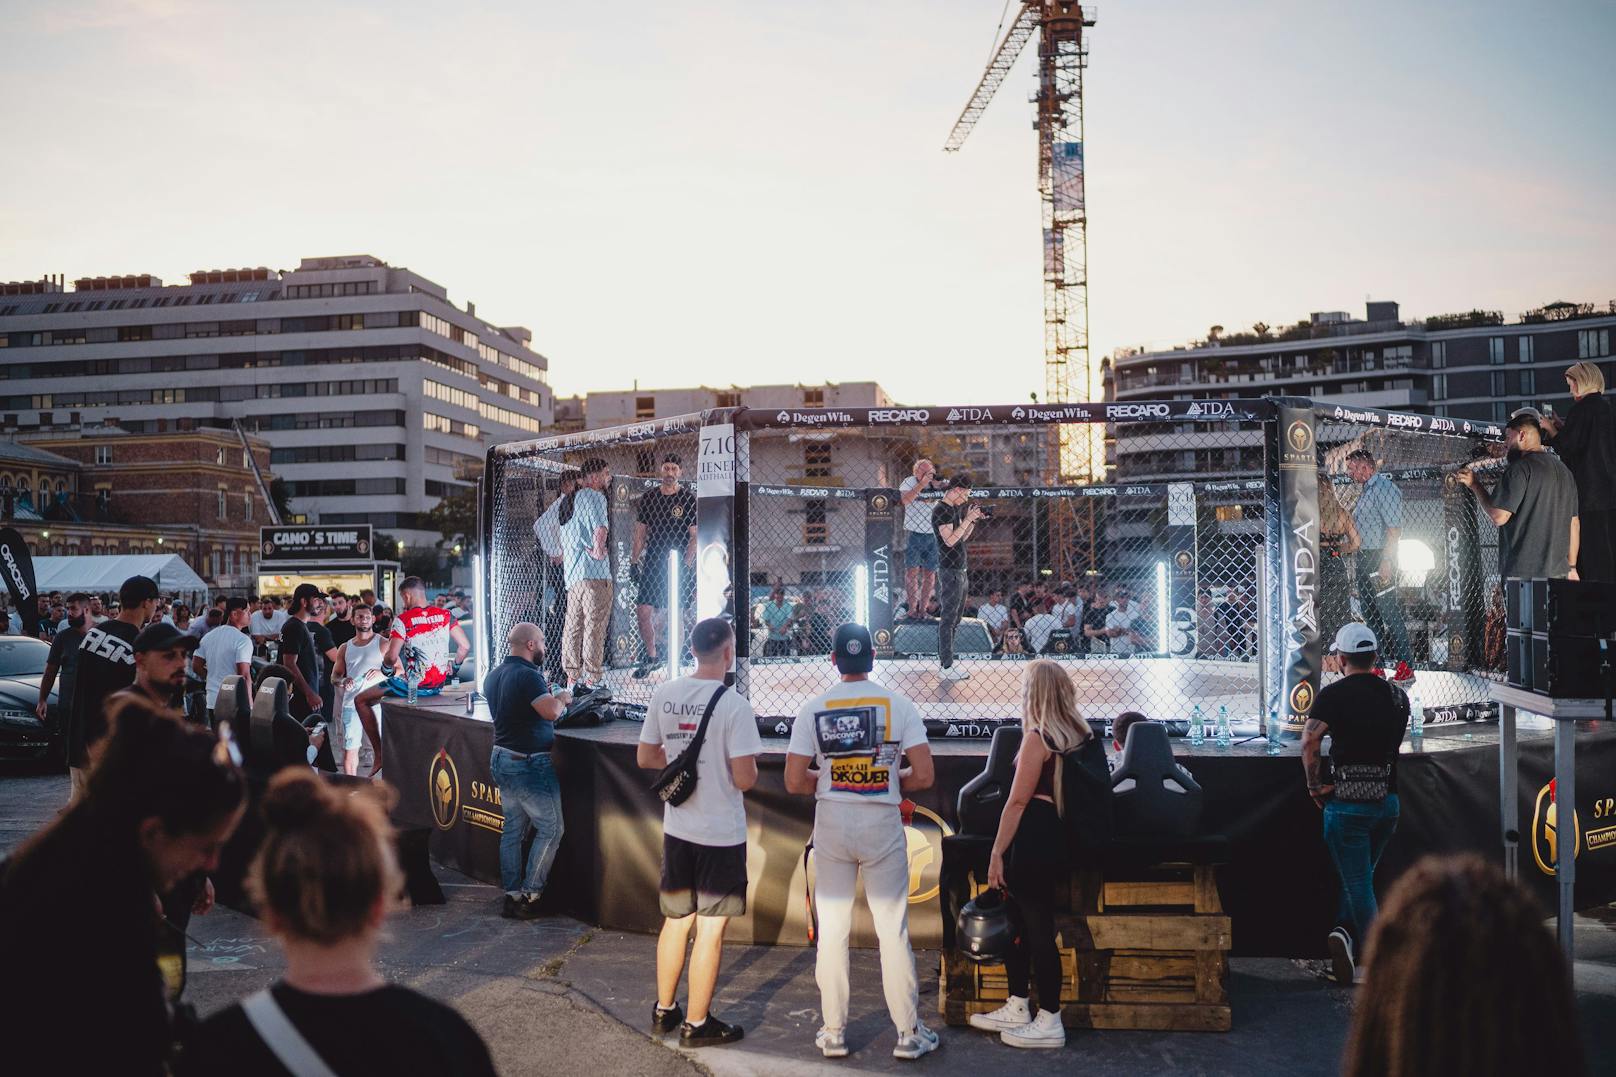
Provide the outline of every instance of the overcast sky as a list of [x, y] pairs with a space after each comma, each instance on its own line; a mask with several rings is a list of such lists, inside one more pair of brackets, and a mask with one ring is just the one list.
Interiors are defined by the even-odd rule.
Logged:
[[[292, 269], [301, 256], [368, 253], [425, 274], [495, 323], [529, 325], [558, 390], [877, 379], [905, 403], [1016, 401], [1042, 386], [1041, 265], [1030, 50], [960, 155], [939, 148], [986, 61], [1003, 0], [662, 0], [658, 3], [207, 3], [196, 0], [2, 1], [0, 280], [150, 272], [177, 283], [192, 269], [263, 265]], [[1231, 330], [1394, 298], [1409, 316], [1480, 307], [1516, 312], [1548, 301], [1616, 299], [1616, 5], [1604, 0], [1515, 1], [1113, 0], [1100, 5], [1086, 90], [1092, 337], [1098, 355], [1126, 345], [1182, 343], [1220, 322]]]

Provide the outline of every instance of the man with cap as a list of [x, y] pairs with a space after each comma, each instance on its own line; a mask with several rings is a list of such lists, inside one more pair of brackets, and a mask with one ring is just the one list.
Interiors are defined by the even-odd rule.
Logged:
[[119, 591], [119, 609], [115, 616], [87, 626], [80, 647], [68, 727], [68, 756], [73, 800], [82, 794], [90, 765], [107, 730], [104, 707], [108, 697], [133, 683], [136, 670], [134, 643], [143, 625], [153, 618], [159, 595], [155, 580], [137, 575], [125, 580]]
[[[1341, 881], [1337, 923], [1327, 939], [1336, 981], [1349, 984], [1355, 981], [1356, 959], [1378, 909], [1373, 884], [1374, 869], [1397, 825], [1399, 810], [1396, 781], [1396, 759], [1411, 715], [1408, 695], [1376, 673], [1378, 643], [1374, 632], [1360, 622], [1350, 622], [1339, 629], [1333, 647], [1345, 676], [1321, 690], [1303, 729], [1302, 758], [1309, 795], [1323, 811], [1323, 837]], [[1331, 740], [1329, 773], [1321, 761], [1322, 742], [1327, 733]]]
[[845, 1057], [849, 998], [849, 941], [859, 872], [878, 938], [885, 1000], [898, 1037], [893, 1056], [910, 1061], [938, 1048], [940, 1041], [920, 1020], [915, 963], [908, 936], [909, 861], [903, 814], [906, 795], [931, 787], [935, 771], [924, 724], [913, 701], [870, 679], [875, 651], [868, 628], [854, 622], [836, 628], [831, 659], [841, 682], [803, 705], [792, 728], [784, 780], [789, 793], [814, 795], [817, 801], [813, 839], [816, 880], [814, 903], [818, 918], [816, 978], [821, 994], [822, 1025], [815, 1042], [826, 1058]]
[[132, 684], [109, 697], [107, 702], [133, 694], [159, 707], [179, 710], [183, 704], [186, 684], [186, 668], [199, 641], [171, 623], [159, 620], [148, 625], [139, 632], [133, 643], [135, 678]]
[[1496, 487], [1489, 494], [1467, 466], [1454, 477], [1473, 492], [1482, 508], [1499, 528], [1499, 578], [1578, 578], [1574, 567], [1578, 559], [1580, 542], [1579, 508], [1575, 478], [1558, 457], [1546, 451], [1537, 411], [1523, 408], [1512, 416], [1506, 428], [1507, 466]]
[[660, 468], [660, 484], [640, 496], [633, 535], [632, 556], [638, 579], [637, 620], [645, 657], [633, 673], [636, 679], [643, 678], [659, 665], [661, 634], [669, 606], [669, 563], [671, 553], [679, 557], [677, 605], [681, 610], [689, 607], [694, 595], [697, 500], [693, 491], [681, 484], [681, 459], [677, 453], [666, 453]]

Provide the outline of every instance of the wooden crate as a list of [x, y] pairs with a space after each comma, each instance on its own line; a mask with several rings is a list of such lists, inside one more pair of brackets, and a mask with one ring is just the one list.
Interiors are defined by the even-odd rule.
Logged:
[[[1228, 1031], [1232, 1024], [1227, 992], [1228, 956], [1232, 941], [1230, 922], [1222, 911], [1211, 866], [1165, 865], [1139, 872], [1075, 873], [1056, 925], [1062, 968], [1061, 1008], [1064, 1022], [1070, 1028]], [[965, 1025], [970, 1014], [997, 1009], [1008, 995], [1004, 966], [974, 964], [956, 952], [945, 952], [940, 966], [940, 1007], [946, 1024]]]

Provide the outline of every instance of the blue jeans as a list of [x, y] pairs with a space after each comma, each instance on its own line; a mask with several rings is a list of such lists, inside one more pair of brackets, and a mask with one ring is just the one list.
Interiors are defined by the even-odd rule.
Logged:
[[1407, 633], [1401, 599], [1395, 588], [1382, 596], [1375, 593], [1386, 585], [1369, 577], [1379, 569], [1384, 550], [1378, 549], [1359, 549], [1356, 558], [1357, 581], [1361, 607], [1366, 624], [1376, 634], [1382, 664], [1395, 671], [1395, 662], [1401, 660], [1412, 664], [1412, 654]]
[[[535, 753], [524, 759], [507, 749], [495, 745], [491, 757], [491, 774], [499, 790], [504, 813], [500, 847], [500, 861], [502, 885], [507, 894], [537, 896], [543, 891], [564, 831], [559, 783], [549, 753]], [[533, 824], [535, 835], [524, 870], [522, 847], [528, 823]]]
[[1400, 810], [1399, 797], [1391, 793], [1383, 801], [1359, 803], [1328, 801], [1323, 809], [1323, 837], [1341, 881], [1342, 892], [1337, 920], [1351, 929], [1355, 946], [1360, 955], [1370, 927], [1379, 909], [1373, 887], [1373, 874], [1386, 845], [1395, 831]]

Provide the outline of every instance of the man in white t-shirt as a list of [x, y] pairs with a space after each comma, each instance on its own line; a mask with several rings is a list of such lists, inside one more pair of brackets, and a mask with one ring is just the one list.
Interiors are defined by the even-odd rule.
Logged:
[[977, 616], [988, 628], [995, 648], [1001, 645], [1005, 628], [1009, 622], [1009, 611], [1003, 600], [1003, 591], [998, 589], [990, 591], [987, 602], [978, 607]]
[[921, 458], [915, 462], [911, 476], [904, 479], [899, 487], [900, 500], [904, 508], [903, 526], [906, 533], [905, 570], [907, 619], [914, 621], [925, 620], [939, 565], [939, 550], [932, 520], [933, 504], [919, 497], [930, 487], [935, 475], [935, 467], [929, 459]]
[[1051, 611], [1058, 621], [1057, 627], [1075, 631], [1083, 612], [1083, 602], [1074, 585], [1064, 583], [1057, 593], [1058, 597]]
[[234, 675], [245, 677], [251, 684], [253, 640], [247, 631], [249, 615], [247, 601], [241, 598], [229, 598], [225, 606], [225, 621], [216, 629], [207, 633], [197, 645], [192, 661], [194, 673], [205, 678], [205, 702], [210, 712], [216, 707], [220, 688], [225, 678]]
[[[741, 1040], [744, 1030], [719, 1019], [711, 1010], [727, 920], [746, 913], [747, 868], [746, 821], [742, 794], [756, 783], [761, 743], [752, 706], [724, 683], [736, 653], [732, 626], [720, 617], [698, 622], [690, 634], [690, 645], [697, 662], [695, 673], [663, 683], [653, 693], [640, 734], [636, 760], [641, 768], [659, 771], [687, 751], [707, 713], [707, 728], [696, 759], [697, 782], [693, 793], [680, 805], [665, 804], [660, 906], [665, 918], [657, 949], [657, 997], [652, 1024], [657, 1034], [678, 1030], [681, 1047], [717, 1046]], [[676, 1003], [676, 993], [693, 927], [696, 938], [690, 961], [688, 1018]]]
[[560, 684], [566, 679], [562, 663], [562, 641], [567, 612], [567, 587], [565, 581], [560, 513], [568, 497], [576, 489], [576, 476], [568, 471], [559, 478], [559, 489], [555, 498], [535, 522], [533, 528], [543, 567], [540, 588], [541, 624], [544, 632], [545, 660], [544, 671], [551, 684]]
[[1146, 644], [1144, 638], [1137, 628], [1140, 614], [1139, 608], [1133, 600], [1131, 592], [1126, 589], [1118, 589], [1114, 606], [1107, 616], [1105, 634], [1109, 638], [1111, 654], [1131, 655]]
[[289, 618], [289, 614], [281, 608], [279, 600], [266, 595], [261, 597], [259, 609], [249, 617], [248, 631], [255, 643], [261, 644], [270, 639], [278, 639], [282, 628]]
[[1052, 611], [1049, 598], [1036, 601], [1036, 612], [1026, 620], [1023, 626], [1023, 632], [1027, 650], [1031, 654], [1041, 654], [1049, 640], [1051, 633], [1060, 626], [1060, 621]]
[[825, 1058], [844, 1057], [848, 1052], [845, 1034], [849, 1004], [849, 944], [857, 879], [862, 869], [865, 893], [878, 937], [884, 994], [898, 1037], [893, 1057], [911, 1061], [939, 1047], [939, 1038], [920, 1021], [915, 963], [908, 936], [909, 860], [902, 811], [903, 796], [932, 786], [934, 767], [922, 718], [912, 701], [869, 679], [875, 653], [868, 629], [851, 622], [836, 629], [831, 658], [841, 682], [803, 705], [793, 725], [786, 763], [785, 784], [790, 793], [815, 795], [817, 801], [813, 844], [816, 882], [814, 904], [818, 919], [816, 978], [821, 994], [823, 1025], [815, 1039]]

